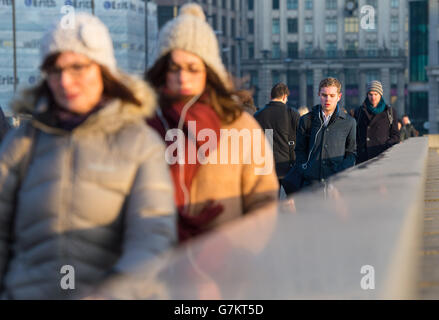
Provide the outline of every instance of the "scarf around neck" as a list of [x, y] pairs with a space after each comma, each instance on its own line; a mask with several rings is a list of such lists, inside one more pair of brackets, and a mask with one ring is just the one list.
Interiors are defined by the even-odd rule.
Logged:
[[[209, 129], [214, 131], [217, 137], [216, 146], [219, 146], [220, 136], [221, 120], [210, 104], [206, 94], [203, 95], [187, 108], [190, 101], [193, 97], [172, 98], [164, 90], [160, 94], [160, 109], [155, 117], [147, 121], [149, 125], [155, 129], [162, 137], [165, 140], [167, 130], [177, 129], [184, 116], [183, 126], [184, 140], [184, 163], [176, 163], [169, 166], [174, 183], [175, 191], [175, 199], [179, 216], [179, 240], [183, 241], [202, 232], [203, 227], [219, 215], [223, 210], [211, 210], [207, 207], [201, 214], [194, 216], [188, 215], [188, 193], [190, 194], [191, 185], [197, 171], [201, 165], [198, 158], [192, 156], [192, 161], [190, 161], [188, 150], [196, 150], [197, 155], [200, 147], [206, 143], [205, 141], [198, 141], [197, 136], [200, 131], [204, 129]], [[172, 141], [165, 141], [166, 145], [169, 146], [177, 142]], [[189, 125], [189, 122], [195, 123], [196, 127]], [[206, 152], [206, 158], [210, 153]], [[183, 109], [187, 110], [183, 114]]]
[[374, 108], [370, 102], [368, 98], [366, 98], [365, 102], [367, 109], [371, 114], [376, 115], [384, 111], [386, 107], [386, 105], [385, 101], [383, 97], [381, 97], [381, 99], [378, 105]]

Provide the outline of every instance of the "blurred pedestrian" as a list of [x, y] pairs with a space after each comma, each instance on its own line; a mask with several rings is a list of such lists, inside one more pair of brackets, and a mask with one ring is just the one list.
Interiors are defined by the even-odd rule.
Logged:
[[1, 107], [0, 108], [0, 144], [10, 127], [8, 122], [5, 116]]
[[309, 113], [309, 111], [308, 107], [304, 106], [300, 106], [302, 107], [299, 107], [298, 112], [300, 116], [300, 117], [308, 113]]
[[375, 80], [367, 84], [367, 96], [362, 106], [355, 111], [355, 118], [357, 121], [357, 136], [358, 152], [357, 163], [361, 163], [377, 156], [395, 144], [400, 143], [400, 136], [397, 123], [398, 119], [396, 110], [390, 106], [386, 104], [383, 95], [383, 88], [381, 82]]
[[402, 118], [402, 126], [400, 130], [401, 141], [403, 141], [411, 137], [416, 137], [420, 134], [419, 133], [411, 123], [408, 115], [404, 114]]
[[256, 106], [254, 105], [254, 101], [252, 96], [250, 92], [247, 90], [240, 90], [235, 93], [238, 97], [240, 100], [242, 104], [244, 110], [248, 112], [249, 114], [254, 115], [257, 110]]
[[[15, 112], [32, 114], [32, 119], [7, 137], [0, 150], [0, 292], [4, 299], [49, 299], [80, 298], [93, 293], [110, 274], [128, 273], [174, 245], [176, 241], [176, 222], [173, 203], [173, 185], [164, 157], [164, 145], [159, 136], [145, 124], [143, 118], [153, 113], [156, 102], [155, 95], [148, 85], [141, 80], [125, 75], [118, 71], [109, 32], [99, 19], [89, 14], [76, 14], [74, 29], [64, 29], [61, 22], [44, 36], [41, 47], [43, 80], [38, 85], [23, 92], [13, 104]], [[64, 290], [62, 278], [67, 269], [74, 273], [74, 280], [67, 281], [67, 288], [76, 290]]]
[[263, 108], [255, 114], [255, 118], [264, 130], [273, 130], [273, 152], [276, 165], [276, 171], [279, 181], [280, 182], [294, 165], [296, 156], [294, 150], [296, 142], [296, 132], [300, 117], [299, 113], [286, 105], [290, 92], [286, 84], [282, 83], [278, 83], [271, 89], [271, 101]]
[[[147, 72], [146, 77], [158, 91], [160, 107], [157, 111], [157, 116], [148, 122], [159, 132], [170, 148], [177, 152], [183, 149], [183, 157], [169, 162], [176, 192], [175, 196], [179, 215], [179, 237], [182, 242], [266, 205], [276, 203], [278, 188], [278, 184], [273, 166], [273, 158], [272, 151], [260, 127], [254, 118], [242, 109], [241, 105], [233, 98], [233, 85], [221, 60], [218, 43], [215, 33], [207, 22], [201, 7], [193, 2], [183, 6], [178, 17], [168, 22], [159, 33], [158, 53], [151, 69]], [[252, 132], [252, 145], [260, 143], [264, 157], [264, 164], [256, 164], [251, 152], [251, 145], [231, 144], [232, 139], [239, 139], [238, 133], [243, 131]], [[199, 139], [201, 135], [209, 135], [209, 149], [205, 150], [205, 138]], [[265, 166], [272, 167], [268, 172], [258, 174], [258, 168]], [[182, 132], [184, 141], [177, 140], [177, 148], [172, 136], [179, 137]], [[241, 159], [230, 164], [230, 156]], [[229, 146], [224, 150], [219, 147], [224, 145]], [[200, 153], [204, 153], [205, 157], [200, 158]], [[258, 138], [254, 131], [260, 134]], [[242, 159], [250, 160], [245, 163]], [[172, 158], [174, 151], [168, 158]]]

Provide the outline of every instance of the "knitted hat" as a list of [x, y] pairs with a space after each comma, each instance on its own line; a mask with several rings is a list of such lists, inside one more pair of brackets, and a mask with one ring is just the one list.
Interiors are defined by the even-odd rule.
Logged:
[[41, 42], [40, 54], [43, 61], [50, 55], [58, 52], [69, 51], [82, 54], [99, 64], [109, 69], [110, 73], [117, 74], [117, 63], [114, 55], [112, 39], [106, 26], [96, 17], [87, 13], [77, 13], [74, 18], [71, 24], [67, 25], [61, 20], [45, 34]]
[[156, 50], [154, 63], [160, 58], [175, 49], [181, 49], [194, 54], [201, 58], [208, 67], [212, 69], [227, 89], [231, 87], [231, 82], [225, 67], [222, 62], [219, 50], [219, 47], [216, 35], [208, 23], [202, 9], [198, 4], [193, 3], [189, 3], [182, 6], [178, 17], [168, 22], [161, 30], [159, 34], [158, 44]]
[[371, 92], [369, 91], [374, 91], [378, 93], [382, 96], [383, 96], [383, 88], [381, 82], [375, 80], [368, 83], [367, 88], [367, 93]]

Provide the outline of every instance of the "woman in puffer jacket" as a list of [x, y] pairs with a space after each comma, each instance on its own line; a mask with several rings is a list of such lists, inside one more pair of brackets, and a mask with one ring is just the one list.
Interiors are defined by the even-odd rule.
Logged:
[[150, 261], [176, 243], [176, 219], [173, 201], [173, 186], [168, 167], [164, 160], [164, 145], [157, 133], [143, 122], [144, 117], [153, 114], [156, 103], [154, 92], [142, 80], [122, 74], [117, 69], [111, 40], [107, 28], [97, 18], [87, 14], [76, 14], [74, 29], [65, 29], [59, 24], [43, 38], [41, 50], [43, 59], [43, 81], [36, 87], [26, 91], [13, 102], [14, 111], [33, 115], [30, 122], [7, 135], [0, 149], [0, 294], [3, 299], [54, 299], [81, 298], [91, 295], [99, 295], [99, 287], [110, 275], [128, 273]]
[[157, 130], [168, 145], [166, 156], [174, 182], [178, 214], [179, 241], [187, 240], [266, 206], [274, 208], [277, 202], [278, 184], [274, 167], [272, 150], [261, 128], [251, 115], [243, 111], [238, 98], [233, 96], [233, 85], [221, 60], [216, 36], [207, 22], [200, 6], [192, 3], [183, 6], [178, 17], [167, 23], [160, 32], [157, 57], [152, 67], [148, 70], [146, 77], [159, 93], [159, 107], [156, 117], [147, 122]]

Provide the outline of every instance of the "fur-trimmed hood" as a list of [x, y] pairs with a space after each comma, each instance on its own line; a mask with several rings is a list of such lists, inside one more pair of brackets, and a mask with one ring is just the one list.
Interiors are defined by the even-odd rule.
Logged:
[[[117, 127], [116, 123], [121, 124], [135, 120], [144, 119], [153, 116], [157, 107], [157, 98], [155, 92], [148, 83], [136, 76], [119, 73], [118, 79], [133, 92], [134, 95], [142, 104], [139, 106], [117, 99], [110, 100], [106, 107], [92, 115], [84, 123], [81, 127], [87, 127], [91, 124], [100, 126], [104, 125], [108, 128], [116, 126]], [[39, 93], [42, 83], [41, 81], [39, 84], [31, 88], [25, 89], [18, 93], [11, 103], [11, 109], [17, 114], [30, 115], [40, 128], [38, 121], [38, 116], [49, 111], [48, 101], [47, 97], [43, 96]], [[40, 124], [47, 126], [47, 124]]]

